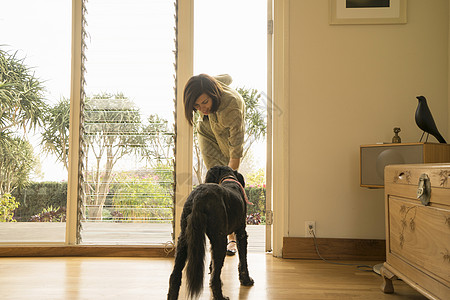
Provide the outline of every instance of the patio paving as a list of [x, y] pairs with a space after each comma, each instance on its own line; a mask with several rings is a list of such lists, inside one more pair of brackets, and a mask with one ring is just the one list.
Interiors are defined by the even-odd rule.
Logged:
[[[82, 244], [87, 245], [153, 245], [164, 244], [172, 241], [172, 224], [160, 223], [117, 223], [83, 222], [82, 239]], [[29, 243], [64, 243], [65, 239], [65, 223], [39, 222], [15, 222], [13, 223], [0, 223], [0, 245], [3, 243], [12, 243], [16, 244]], [[265, 225], [247, 225], [247, 230], [249, 237], [248, 252], [265, 252]]]

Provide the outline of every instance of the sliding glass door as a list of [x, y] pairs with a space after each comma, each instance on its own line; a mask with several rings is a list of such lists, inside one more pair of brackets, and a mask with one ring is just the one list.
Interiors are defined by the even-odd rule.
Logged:
[[[4, 3], [0, 12], [1, 43], [0, 48], [0, 109], [0, 244], [46, 243], [117, 244], [162, 244], [172, 240], [174, 212], [174, 172], [176, 73], [176, 2], [163, 0], [142, 1], [108, 0], [52, 0], [44, 1], [18, 0]], [[80, 154], [80, 167], [72, 163], [71, 175], [77, 170], [70, 188], [80, 190], [78, 199], [68, 194], [69, 148], [74, 147], [74, 140], [70, 140], [71, 104], [81, 108], [81, 124], [75, 124], [73, 131], [81, 133], [80, 147], [71, 151]], [[79, 19], [72, 19], [72, 10], [81, 8], [80, 13], [73, 13], [85, 19], [80, 26]], [[75, 218], [80, 225], [66, 230], [66, 219], [73, 223]], [[81, 27], [85, 32], [80, 41], [75, 35]], [[78, 213], [66, 216], [70, 208], [78, 207]], [[75, 69], [82, 76], [70, 78]], [[83, 95], [81, 99], [71, 99], [77, 93]], [[82, 44], [83, 51], [73, 51]], [[71, 96], [71, 85], [76, 88]]]
[[174, 181], [174, 153], [175, 67], [175, 7], [173, 2], [165, 0], [153, 1], [98, 0], [86, 2], [85, 29], [89, 38], [86, 39], [85, 90], [83, 118], [83, 165], [84, 163], [81, 244], [161, 244], [172, 240]]

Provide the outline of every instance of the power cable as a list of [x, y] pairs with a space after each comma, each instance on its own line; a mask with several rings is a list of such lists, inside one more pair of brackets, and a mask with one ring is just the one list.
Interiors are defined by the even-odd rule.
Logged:
[[[339, 265], [352, 266], [356, 266], [359, 270], [367, 272], [372, 272], [377, 273], [373, 270], [373, 266], [357, 264], [342, 263], [330, 261], [322, 257], [319, 251], [314, 230], [310, 227], [309, 230], [310, 234], [312, 234], [316, 252], [322, 261], [332, 264]], [[367, 269], [367, 270], [365, 269], [366, 267]]]

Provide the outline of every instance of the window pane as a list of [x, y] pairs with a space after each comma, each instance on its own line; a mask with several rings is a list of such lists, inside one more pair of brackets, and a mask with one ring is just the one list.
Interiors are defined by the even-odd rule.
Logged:
[[[0, 89], [1, 108], [0, 167], [2, 206], [9, 207], [6, 214], [0, 215], [0, 242], [65, 242], [65, 213], [67, 193], [67, 159], [66, 154], [68, 135], [68, 104], [70, 92], [71, 18], [71, 8], [72, 4], [70, 0], [49, 0], [45, 1], [17, 0], [3, 2], [0, 12], [1, 44], [0, 49], [1, 67], [0, 82], [5, 83]], [[14, 198], [8, 197], [9, 192]], [[19, 204], [16, 209], [14, 203]]]
[[173, 198], [174, 93], [175, 5], [168, 0], [150, 1], [101, 0], [87, 2], [86, 29], [89, 35], [86, 53], [86, 93], [84, 117], [85, 162], [84, 187], [85, 193], [82, 226], [82, 243], [87, 244], [159, 244], [172, 240]]

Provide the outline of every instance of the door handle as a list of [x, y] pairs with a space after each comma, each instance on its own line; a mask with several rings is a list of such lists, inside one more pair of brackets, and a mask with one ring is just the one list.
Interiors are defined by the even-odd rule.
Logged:
[[422, 174], [419, 178], [419, 180], [417, 192], [417, 199], [420, 199], [421, 203], [425, 206], [429, 205], [430, 200], [431, 196], [431, 183], [429, 178], [427, 174]]

